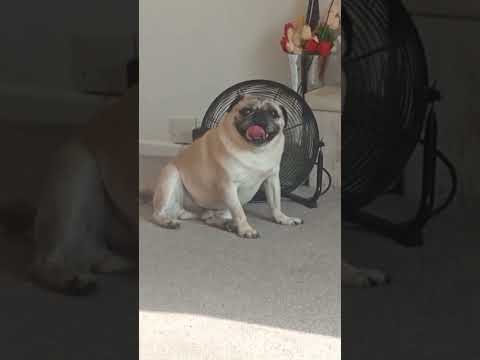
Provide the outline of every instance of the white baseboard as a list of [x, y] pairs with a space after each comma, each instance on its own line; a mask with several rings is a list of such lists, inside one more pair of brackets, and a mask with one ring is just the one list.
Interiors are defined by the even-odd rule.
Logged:
[[180, 150], [185, 146], [164, 141], [159, 141], [145, 140], [139, 139], [139, 155], [149, 157], [173, 157], [177, 155]]

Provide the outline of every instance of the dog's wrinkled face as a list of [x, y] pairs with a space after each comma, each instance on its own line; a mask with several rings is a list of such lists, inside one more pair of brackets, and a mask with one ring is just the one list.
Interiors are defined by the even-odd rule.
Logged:
[[257, 146], [261, 146], [269, 143], [279, 134], [283, 131], [287, 120], [287, 114], [284, 108], [274, 101], [259, 97], [246, 96], [240, 97], [230, 106], [229, 112], [232, 116], [234, 126], [246, 142]]

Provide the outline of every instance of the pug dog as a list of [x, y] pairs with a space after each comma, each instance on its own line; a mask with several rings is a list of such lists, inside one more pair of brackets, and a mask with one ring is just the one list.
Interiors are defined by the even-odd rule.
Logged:
[[199, 218], [210, 225], [219, 226], [244, 238], [256, 238], [260, 235], [248, 222], [243, 206], [250, 201], [262, 186], [274, 220], [277, 224], [290, 225], [298, 225], [304, 223], [301, 219], [285, 215], [281, 209], [281, 191], [279, 175], [281, 158], [284, 150], [285, 138], [283, 132], [288, 116], [286, 110], [276, 102], [261, 97], [241, 96], [234, 101], [224, 116], [218, 127], [211, 129], [198, 139], [161, 170], [153, 198], [153, 219], [159, 226], [170, 229], [178, 229], [182, 220]]

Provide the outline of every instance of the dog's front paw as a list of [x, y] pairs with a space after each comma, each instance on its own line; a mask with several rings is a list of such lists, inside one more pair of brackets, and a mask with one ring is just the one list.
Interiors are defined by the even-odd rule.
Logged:
[[381, 271], [374, 269], [362, 269], [357, 273], [357, 277], [356, 282], [358, 287], [366, 287], [368, 288], [388, 285], [390, 283], [390, 279], [389, 275]]
[[342, 286], [349, 287], [355, 287], [368, 288], [380, 286], [384, 286], [390, 283], [390, 279], [389, 275], [382, 271], [376, 269], [364, 268], [356, 268], [350, 265], [342, 264]]
[[260, 234], [248, 224], [240, 226], [237, 226], [233, 220], [230, 220], [225, 222], [225, 229], [228, 231], [235, 233], [239, 236], [243, 238], [249, 238], [251, 239], [260, 237]]
[[97, 289], [97, 282], [95, 276], [86, 272], [85, 274], [79, 274], [75, 275], [69, 280], [65, 284], [64, 293], [68, 295], [77, 296], [89, 295]]
[[299, 225], [304, 223], [304, 221], [302, 219], [293, 217], [286, 216], [285, 214], [281, 213], [280, 214], [276, 214], [274, 217], [275, 221], [277, 224], [288, 225]]
[[180, 222], [167, 216], [155, 212], [153, 215], [153, 221], [161, 227], [166, 229], [170, 229], [174, 230], [180, 228]]
[[260, 236], [260, 234], [254, 229], [250, 227], [246, 229], [238, 231], [237, 233], [240, 237], [252, 239], [261, 237]]

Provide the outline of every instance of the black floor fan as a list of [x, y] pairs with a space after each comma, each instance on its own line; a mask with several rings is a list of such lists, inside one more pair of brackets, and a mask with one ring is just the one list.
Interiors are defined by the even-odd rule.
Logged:
[[[284, 85], [273, 81], [257, 79], [242, 82], [234, 85], [223, 91], [210, 105], [202, 121], [201, 127], [194, 130], [192, 136], [194, 140], [205, 134], [208, 130], [218, 126], [231, 104], [240, 96], [258, 96], [275, 101], [283, 106], [286, 111], [288, 120], [284, 130], [285, 140], [285, 148], [282, 158], [280, 169], [281, 195], [310, 208], [317, 208], [317, 200], [329, 190], [332, 180], [328, 171], [323, 168], [323, 156], [322, 149], [324, 145], [319, 136], [319, 132], [314, 114], [304, 99], [296, 92]], [[307, 181], [316, 164], [316, 183], [313, 187], [313, 194], [297, 194], [293, 192]], [[263, 202], [267, 198], [261, 189], [254, 198], [252, 202]], [[322, 190], [323, 178], [325, 173], [327, 182], [326, 188]]]
[[[454, 167], [437, 148], [437, 121], [434, 105], [440, 98], [440, 94], [429, 82], [424, 48], [411, 18], [399, 0], [342, 0], [342, 34], [343, 104], [342, 127], [342, 219], [348, 222], [360, 225], [369, 230], [389, 237], [404, 245], [415, 246], [422, 244], [422, 229], [432, 216], [446, 208], [454, 197], [456, 190], [456, 176]], [[364, 208], [393, 187], [401, 178], [408, 161], [419, 144], [423, 145], [422, 193], [417, 212], [409, 220], [399, 223], [366, 212]], [[452, 180], [452, 189], [443, 204], [435, 207], [435, 190], [437, 158], [448, 167]]]

